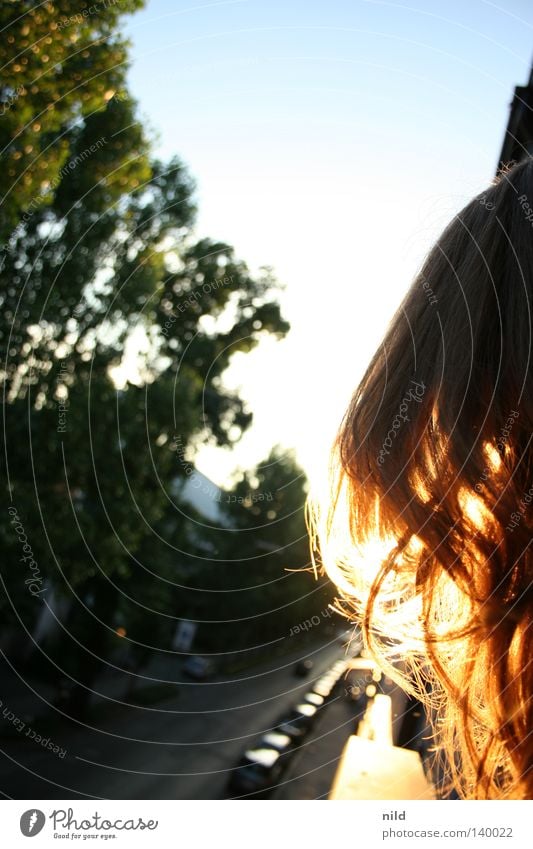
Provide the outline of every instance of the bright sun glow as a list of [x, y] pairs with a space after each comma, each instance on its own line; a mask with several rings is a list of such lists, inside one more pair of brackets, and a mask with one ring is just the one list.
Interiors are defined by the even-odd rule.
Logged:
[[[320, 506], [317, 507], [317, 525], [320, 542], [320, 557], [329, 575], [340, 591], [349, 596], [353, 595], [355, 587], [365, 592], [375, 579], [382, 564], [396, 544], [396, 540], [390, 536], [384, 538], [378, 534], [379, 522], [379, 501], [376, 497], [374, 508], [374, 523], [377, 532], [366, 540], [355, 542], [350, 533], [350, 510], [346, 484], [344, 481], [338, 499], [331, 527], [327, 527], [327, 516], [320, 516]], [[326, 498], [318, 499], [313, 499], [317, 505], [328, 503]]]

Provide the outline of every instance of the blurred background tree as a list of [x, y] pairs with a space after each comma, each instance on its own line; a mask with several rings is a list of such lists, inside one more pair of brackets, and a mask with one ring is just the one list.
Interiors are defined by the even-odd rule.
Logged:
[[0, 146], [3, 156], [3, 181], [0, 241], [6, 240], [30, 206], [50, 203], [54, 196], [53, 188], [62, 167], [69, 157], [71, 148], [68, 132], [73, 125], [96, 112], [124, 85], [128, 43], [120, 34], [118, 23], [120, 15], [142, 8], [144, 0], [123, 0], [119, 3], [74, 4], [68, 0], [57, 0], [36, 4], [30, 0], [0, 4], [0, 25], [4, 36], [0, 43], [2, 78], [0, 85]]
[[[307, 619], [318, 616], [322, 627], [328, 620], [320, 615], [332, 599], [331, 584], [325, 579], [316, 580], [310, 564], [309, 544], [305, 520], [305, 503], [307, 495], [307, 481], [292, 452], [276, 446], [256, 468], [243, 473], [233, 487], [220, 495], [219, 506], [224, 517], [221, 528], [212, 527], [198, 519], [201, 541], [210, 546], [213, 556], [206, 561], [205, 550], [197, 552], [200, 564], [182, 575], [190, 590], [181, 596], [183, 602], [177, 608], [206, 624], [199, 629], [200, 645], [210, 651], [221, 651], [225, 647], [240, 650], [287, 642], [292, 628]], [[319, 637], [319, 631], [314, 631], [313, 638]]]
[[[150, 631], [150, 646], [167, 641], [178, 617], [221, 610], [215, 594], [184, 589], [179, 570], [186, 569], [186, 547], [195, 555], [171, 481], [185, 474], [171, 446], [177, 435], [187, 451], [207, 440], [228, 447], [250, 426], [252, 417], [239, 395], [224, 388], [222, 377], [234, 353], [251, 351], [265, 333], [281, 338], [290, 330], [277, 305], [277, 282], [268, 268], [253, 276], [229, 245], [195, 235], [194, 184], [177, 157], [165, 164], [155, 159], [126, 85], [127, 45], [118, 32], [119, 13], [135, 11], [142, 3], [128, 0], [85, 14], [90, 5], [61, 2], [3, 4], [0, 19], [10, 34], [0, 51], [5, 66], [1, 92], [0, 140], [4, 149], [0, 261], [0, 338], [5, 409], [3, 465], [10, 497], [28, 536], [46, 586], [47, 600], [69, 600], [63, 618], [49, 605], [61, 639], [47, 649], [54, 664], [80, 683], [72, 691], [71, 709], [82, 715], [101, 662], [117, 646], [117, 622], [132, 622], [131, 646], [145, 657], [145, 629]], [[252, 602], [260, 604], [260, 618], [232, 631], [231, 639], [261, 641], [279, 627], [267, 614], [276, 605], [288, 611], [293, 622], [308, 608], [288, 590], [286, 566], [305, 567], [308, 557], [303, 518], [304, 486], [294, 460], [278, 452], [238, 484], [233, 494], [249, 501], [228, 503], [223, 509], [234, 532], [210, 531], [214, 563], [200, 553], [202, 581], [210, 574], [229, 600], [227, 609], [237, 621]], [[28, 596], [17, 538], [6, 514], [0, 522], [0, 539], [11, 566], [3, 575], [4, 593], [0, 601], [3, 620], [32, 633], [43, 602]], [[269, 502], [252, 497], [266, 488], [274, 495]], [[13, 38], [23, 48], [14, 59]], [[171, 530], [171, 547], [163, 536]]]

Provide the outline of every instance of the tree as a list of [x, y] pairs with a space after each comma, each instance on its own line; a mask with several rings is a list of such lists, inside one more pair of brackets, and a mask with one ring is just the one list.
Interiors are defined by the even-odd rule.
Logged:
[[2, 216], [0, 226], [0, 241], [8, 241], [23, 216], [29, 209], [50, 203], [54, 196], [54, 188], [70, 152], [69, 128], [93, 113], [100, 111], [113, 94], [124, 86], [128, 43], [121, 36], [117, 25], [120, 14], [135, 11], [144, 5], [143, 0], [123, 0], [119, 3], [79, 3], [75, 11], [70, 0], [55, 0], [37, 4], [30, 0], [19, 0], [0, 5], [2, 80], [0, 84], [0, 147], [3, 157]]
[[320, 616], [331, 600], [330, 584], [324, 579], [316, 580], [310, 562], [309, 545], [304, 513], [307, 490], [307, 481], [292, 452], [284, 450], [278, 446], [272, 449], [268, 457], [254, 469], [243, 473], [232, 489], [221, 496], [220, 506], [226, 518], [222, 529], [203, 529], [203, 534], [211, 543], [216, 556], [206, 562], [201, 560], [188, 579], [192, 586], [203, 591], [189, 600], [195, 603], [193, 618], [215, 620], [200, 628], [202, 641], [210, 650], [224, 646], [239, 649], [288, 640], [292, 628], [310, 618]]
[[[179, 159], [164, 164], [150, 157], [150, 146], [136, 117], [136, 106], [123, 86], [124, 71], [113, 67], [102, 41], [104, 88], [82, 74], [77, 101], [66, 98], [50, 127], [37, 131], [39, 151], [60, 147], [50, 159], [43, 202], [31, 204], [36, 175], [26, 184], [3, 171], [7, 230], [15, 224], [4, 246], [0, 271], [0, 337], [5, 408], [4, 426], [6, 475], [12, 502], [31, 539], [32, 551], [47, 585], [73, 602], [56, 660], [83, 679], [77, 694], [76, 711], [81, 714], [100, 660], [114, 643], [114, 617], [125, 582], [133, 600], [147, 577], [137, 557], [172, 504], [170, 482], [179, 472], [170, 442], [177, 433], [186, 447], [206, 439], [228, 446], [250, 425], [251, 416], [238, 395], [223, 388], [223, 373], [235, 352], [251, 350], [266, 332], [282, 337], [289, 329], [276, 300], [276, 282], [268, 269], [253, 277], [228, 244], [195, 237], [193, 183]], [[16, 569], [4, 576], [3, 616], [31, 628], [43, 596], [30, 599]], [[73, 26], [83, 45], [96, 27], [123, 57], [126, 48], [115, 32], [116, 15], [102, 16]], [[17, 107], [37, 115], [43, 94], [30, 88], [9, 109], [12, 143], [18, 145]], [[0, 535], [14, 563], [18, 563], [19, 545], [8, 515], [0, 525]], [[45, 21], [30, 13], [25, 18], [29, 45], [40, 38]], [[42, 8], [47, 15], [69, 4], [49, 4]], [[45, 95], [55, 101], [60, 88]], [[121, 7], [132, 9], [140, 4], [132, 2]]]

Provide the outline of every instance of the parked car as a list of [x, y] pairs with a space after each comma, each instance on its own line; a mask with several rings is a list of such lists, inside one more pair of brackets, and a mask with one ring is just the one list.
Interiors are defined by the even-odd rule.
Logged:
[[327, 675], [328, 676], [323, 676], [314, 683], [312, 688], [313, 692], [326, 699], [330, 697], [337, 682], [337, 679]]
[[304, 701], [296, 705], [294, 709], [298, 714], [300, 714], [308, 720], [309, 727], [314, 723], [318, 709], [318, 707]]
[[273, 731], [265, 734], [259, 741], [259, 747], [268, 747], [273, 748], [281, 753], [289, 750], [293, 743], [293, 741], [289, 736], [278, 731]]
[[297, 705], [285, 716], [280, 721], [276, 730], [288, 736], [296, 743], [300, 743], [309, 731], [314, 721], [318, 708], [308, 703], [302, 703]]
[[344, 674], [347, 669], [349, 665], [347, 661], [341, 660], [335, 662], [331, 669], [331, 672], [339, 677]]
[[303, 698], [303, 703], [308, 703], [317, 707], [321, 707], [324, 703], [325, 697], [315, 692], [312, 691], [305, 694]]
[[299, 677], [306, 677], [312, 670], [314, 665], [312, 660], [308, 659], [303, 659], [298, 662], [295, 667], [294, 673]]
[[307, 733], [308, 729], [300, 714], [296, 715], [295, 711], [292, 711], [282, 718], [275, 730], [275, 731], [283, 734], [289, 737], [294, 745], [297, 745], [302, 742]]
[[227, 787], [228, 794], [233, 796], [262, 795], [275, 786], [281, 776], [284, 764], [280, 761], [281, 753], [274, 748], [260, 745], [256, 748], [246, 751], [231, 775]]
[[183, 666], [183, 671], [187, 676], [196, 680], [204, 680], [212, 674], [213, 670], [211, 662], [206, 658], [199, 656], [189, 656]]

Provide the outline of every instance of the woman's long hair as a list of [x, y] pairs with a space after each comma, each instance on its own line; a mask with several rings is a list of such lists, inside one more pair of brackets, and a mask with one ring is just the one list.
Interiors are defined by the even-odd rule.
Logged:
[[394, 658], [403, 658], [402, 686], [432, 706], [437, 717], [434, 733], [445, 753], [455, 789], [466, 798], [531, 798], [533, 739], [532, 539], [533, 509], [533, 162], [531, 158], [502, 172], [492, 185], [456, 215], [429, 254], [356, 391], [346, 413], [331, 458], [332, 487], [325, 509], [316, 508], [312, 520], [314, 549], [339, 588], [343, 605], [360, 620], [367, 645], [393, 677], [400, 677]]

